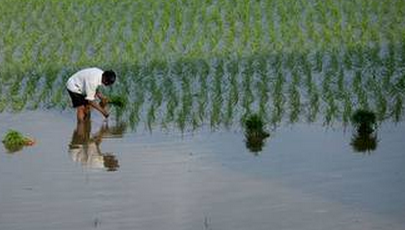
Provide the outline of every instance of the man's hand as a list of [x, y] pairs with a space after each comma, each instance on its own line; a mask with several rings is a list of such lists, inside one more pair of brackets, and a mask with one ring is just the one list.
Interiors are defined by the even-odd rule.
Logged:
[[105, 98], [102, 98], [99, 104], [102, 108], [105, 108], [107, 106], [108, 102], [108, 98], [104, 97]]
[[91, 106], [97, 110], [106, 118], [110, 117], [109, 116], [109, 112], [104, 108], [100, 105], [94, 101], [89, 101], [90, 106]]

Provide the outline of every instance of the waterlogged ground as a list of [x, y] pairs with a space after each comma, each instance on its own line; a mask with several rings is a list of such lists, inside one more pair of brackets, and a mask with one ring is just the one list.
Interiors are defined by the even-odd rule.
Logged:
[[112, 121], [106, 126], [99, 115], [94, 113], [92, 123], [77, 127], [73, 111], [58, 112], [36, 110], [16, 114], [0, 113], [0, 130], [3, 135], [8, 128], [14, 128], [36, 139], [36, 145], [11, 154], [0, 147], [0, 229], [208, 229], [405, 229], [405, 223], [405, 164], [404, 143], [405, 124], [385, 122], [379, 126], [377, 147], [369, 152], [356, 152], [351, 145], [353, 132], [351, 127], [342, 128], [338, 123], [328, 128], [316, 122], [310, 124], [299, 122], [292, 125], [285, 124], [272, 131], [261, 152], [253, 153], [247, 149], [243, 132], [237, 127], [213, 130], [204, 126], [192, 132], [181, 132], [176, 129], [161, 131], [160, 127], [149, 128], [140, 126], [134, 131]]

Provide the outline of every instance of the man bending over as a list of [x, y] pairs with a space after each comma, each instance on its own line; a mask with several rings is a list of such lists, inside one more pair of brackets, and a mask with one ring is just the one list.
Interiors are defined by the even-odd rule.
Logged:
[[[72, 75], [68, 80], [66, 84], [67, 89], [72, 101], [73, 107], [76, 108], [78, 121], [83, 121], [90, 118], [90, 112], [91, 106], [97, 110], [106, 118], [108, 118], [109, 114], [105, 107], [108, 100], [97, 88], [102, 85], [106, 86], [110, 86], [114, 83], [116, 78], [116, 74], [111, 70], [104, 71], [98, 68], [87, 68], [79, 71]], [[99, 104], [95, 101], [96, 97], [100, 99], [102, 103]]]

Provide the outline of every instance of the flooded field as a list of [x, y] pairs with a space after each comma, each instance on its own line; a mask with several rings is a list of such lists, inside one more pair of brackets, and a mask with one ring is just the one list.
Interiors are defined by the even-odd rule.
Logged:
[[[404, 140], [405, 60], [405, 0], [371, 1], [365, 0], [345, 1], [321, 0], [299, 1], [270, 0], [242, 1], [154, 0], [42, 1], [0, 0], [0, 135], [4, 136], [11, 128], [35, 140], [20, 136], [20, 140], [34, 145], [11, 150], [0, 147], [0, 229], [242, 229], [405, 229], [405, 144]], [[93, 66], [116, 71], [118, 78], [112, 89], [101, 89], [105, 95], [121, 99], [122, 108], [112, 107], [110, 120], [106, 124], [98, 113], [93, 114], [92, 121], [78, 125], [65, 86], [66, 80], [79, 69]], [[372, 113], [372, 126], [356, 123], [353, 114], [359, 111]], [[261, 132], [249, 131], [247, 125], [252, 117], [263, 126]]]
[[98, 114], [94, 114], [93, 121], [85, 126], [77, 126], [73, 111], [36, 110], [16, 114], [0, 113], [0, 129], [1, 133], [12, 127], [36, 139], [36, 145], [11, 154], [4, 149], [0, 148], [0, 229], [212, 229], [404, 229], [405, 199], [404, 141], [405, 123], [383, 122], [378, 129], [378, 143], [374, 150], [359, 152], [352, 147], [353, 129], [349, 126], [344, 128], [340, 125], [326, 126], [316, 122], [310, 124], [303, 122], [282, 125], [272, 132], [260, 152], [252, 152], [247, 147], [243, 131], [237, 128], [213, 130], [209, 124], [197, 130], [181, 132], [177, 128], [169, 131], [158, 126], [150, 128], [146, 125], [139, 127], [136, 132], [129, 129], [122, 123], [116, 123], [113, 118], [107, 126]]

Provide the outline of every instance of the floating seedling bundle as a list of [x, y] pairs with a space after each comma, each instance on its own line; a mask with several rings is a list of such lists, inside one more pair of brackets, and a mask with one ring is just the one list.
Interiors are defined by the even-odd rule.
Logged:
[[35, 142], [33, 139], [26, 137], [19, 132], [14, 130], [9, 130], [3, 138], [3, 140], [2, 141], [6, 149], [10, 152], [15, 152], [20, 150], [25, 146], [31, 146], [35, 144]]

